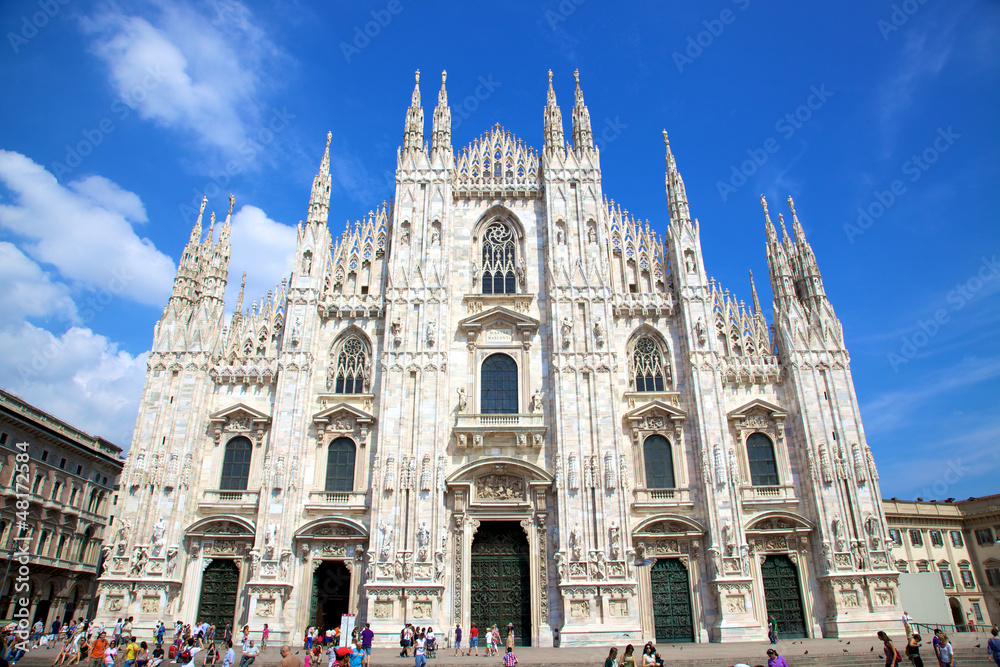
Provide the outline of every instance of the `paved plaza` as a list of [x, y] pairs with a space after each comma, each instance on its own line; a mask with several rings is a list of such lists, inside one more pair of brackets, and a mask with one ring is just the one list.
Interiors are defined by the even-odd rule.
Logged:
[[[882, 665], [879, 642], [874, 639], [855, 638], [850, 640], [824, 639], [791, 640], [778, 645], [779, 652], [786, 657], [791, 667], [846, 667]], [[661, 645], [659, 649], [669, 667], [721, 667], [743, 662], [750, 665], [766, 665], [767, 642], [721, 643]], [[577, 667], [601, 665], [608, 653], [605, 647], [580, 648], [521, 648], [516, 650], [520, 665], [544, 665], [552, 667]], [[985, 652], [988, 633], [960, 634], [952, 639], [956, 650], [956, 665], [963, 667], [993, 667]], [[496, 666], [501, 664], [500, 658], [453, 656], [454, 650], [439, 650], [437, 658], [427, 661], [430, 666], [446, 666], [461, 665], [467, 667]], [[398, 649], [378, 648], [373, 651], [372, 667], [413, 664], [413, 660], [398, 657]], [[39, 649], [32, 652], [18, 663], [24, 667], [39, 667], [51, 665], [57, 654], [54, 649]], [[257, 658], [253, 667], [275, 667], [280, 659], [277, 649], [271, 649]], [[926, 666], [935, 664], [931, 650], [927, 648], [923, 651]], [[298, 655], [301, 660], [306, 650], [299, 648]]]

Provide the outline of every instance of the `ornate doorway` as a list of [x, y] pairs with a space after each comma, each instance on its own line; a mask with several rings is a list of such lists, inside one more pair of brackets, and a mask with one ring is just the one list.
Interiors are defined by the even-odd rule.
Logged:
[[519, 522], [483, 522], [479, 527], [472, 544], [470, 573], [471, 593], [471, 622], [481, 630], [496, 624], [501, 632], [501, 640], [505, 640], [507, 624], [514, 624], [516, 645], [530, 645], [531, 631], [531, 600], [529, 552], [527, 538]]
[[235, 613], [238, 591], [240, 573], [233, 559], [214, 559], [204, 570], [199, 607], [198, 618], [217, 627], [223, 627], [227, 624], [235, 625]]
[[779, 638], [805, 638], [806, 632], [797, 567], [787, 555], [771, 555], [766, 557], [761, 567], [763, 585], [768, 619], [773, 615], [777, 623]]
[[341, 625], [341, 616], [349, 612], [349, 595], [351, 579], [350, 573], [343, 561], [324, 561], [316, 570], [313, 576], [312, 595], [312, 612], [311, 623], [319, 629], [330, 629]]
[[671, 559], [658, 559], [653, 565], [650, 571], [656, 641], [660, 643], [667, 642], [694, 642], [694, 636], [688, 571], [678, 558]]

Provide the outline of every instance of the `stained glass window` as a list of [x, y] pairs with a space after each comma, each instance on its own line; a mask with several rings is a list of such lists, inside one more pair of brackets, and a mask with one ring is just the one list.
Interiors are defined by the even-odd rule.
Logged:
[[633, 376], [635, 381], [635, 390], [639, 392], [664, 391], [664, 375], [663, 360], [659, 348], [652, 338], [648, 336], [643, 336], [636, 342], [632, 357]]
[[365, 392], [367, 385], [368, 360], [367, 347], [358, 336], [350, 336], [343, 344], [337, 360], [337, 372], [335, 388], [335, 392], [341, 394], [357, 394]]
[[494, 222], [487, 227], [483, 235], [482, 252], [482, 288], [484, 294], [512, 294], [516, 292], [515, 268], [515, 244], [513, 232], [506, 224], [499, 222]]

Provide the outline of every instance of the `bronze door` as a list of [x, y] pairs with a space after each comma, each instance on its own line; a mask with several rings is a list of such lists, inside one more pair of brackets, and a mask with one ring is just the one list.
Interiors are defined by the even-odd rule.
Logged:
[[658, 559], [650, 570], [656, 642], [668, 642], [693, 642], [694, 636], [689, 581], [687, 568], [677, 559]]
[[761, 567], [768, 620], [773, 615], [777, 623], [778, 638], [806, 638], [806, 632], [797, 567], [786, 554], [767, 556]]
[[235, 612], [239, 581], [239, 571], [232, 559], [214, 559], [204, 571], [198, 615], [198, 620], [214, 625], [218, 628], [223, 628], [227, 624], [235, 625]]
[[[485, 629], [496, 624], [500, 630], [502, 643], [506, 641], [507, 625], [511, 622], [514, 626], [516, 646], [530, 646], [531, 628], [530, 583], [530, 569], [527, 538], [522, 527], [516, 522], [483, 522], [478, 529], [471, 548], [471, 620], [483, 636]], [[464, 635], [468, 637], [469, 628], [463, 628]]]

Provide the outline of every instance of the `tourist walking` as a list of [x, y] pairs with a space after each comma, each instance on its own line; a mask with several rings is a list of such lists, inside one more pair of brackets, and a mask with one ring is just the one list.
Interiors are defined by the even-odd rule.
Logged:
[[267, 623], [265, 623], [262, 630], [262, 638], [260, 646], [260, 652], [262, 653], [266, 652], [267, 644], [270, 632], [269, 627]]
[[495, 656], [495, 644], [494, 637], [493, 628], [488, 626], [485, 631], [486, 650], [487, 650], [486, 656]]
[[767, 650], [768, 662], [768, 667], [789, 667], [789, 666], [785, 658], [779, 654], [775, 649], [770, 648]]
[[885, 659], [885, 667], [895, 667], [901, 663], [902, 657], [900, 653], [895, 647], [892, 641], [885, 632], [879, 631], [876, 636], [883, 642]]
[[232, 645], [231, 641], [225, 641], [226, 650], [223, 659], [222, 667], [233, 667], [235, 662], [235, 652]]
[[426, 652], [426, 640], [425, 633], [421, 632], [417, 634], [415, 641], [414, 648], [415, 667], [425, 667], [426, 663], [425, 650]]
[[902, 622], [904, 627], [904, 631], [907, 637], [908, 637], [912, 634], [911, 629], [911, 625], [912, 621], [907, 611], [904, 610], [902, 617]]
[[612, 647], [609, 652], [604, 664], [604, 667], [617, 667], [617, 660], [618, 650], [616, 647]]
[[941, 654], [941, 647], [943, 643], [941, 639], [942, 631], [938, 628], [933, 630], [932, 647], [939, 667], [942, 665]]
[[642, 667], [653, 667], [662, 666], [664, 663], [660, 655], [656, 651], [655, 647], [651, 642], [647, 642], [643, 649], [643, 653], [641, 657], [641, 663]]
[[461, 647], [462, 631], [460, 625], [457, 623], [454, 632], [455, 656], [461, 654], [466, 655], [461, 651]]
[[940, 651], [940, 660], [942, 667], [952, 667], [954, 659], [954, 652], [953, 647], [946, 633], [942, 632], [940, 635], [941, 642]]
[[995, 625], [991, 630], [992, 637], [988, 640], [987, 647], [987, 654], [991, 657], [998, 667], [1000, 667], [1000, 637], [998, 637], [998, 630]]
[[636, 665], [634, 655], [634, 647], [632, 644], [628, 644], [625, 648], [624, 652], [619, 662], [619, 667], [635, 667]]
[[920, 647], [922, 644], [921, 636], [917, 633], [913, 633], [908, 640], [905, 653], [915, 667], [923, 667], [922, 657], [920, 655]]
[[778, 635], [778, 624], [773, 614], [770, 614], [768, 622], [768, 639], [771, 644], [779, 644]]
[[518, 664], [518, 660], [516, 656], [513, 652], [513, 646], [507, 647], [506, 652], [503, 658], [503, 663], [504, 667], [513, 667]]
[[513, 624], [509, 623], [507, 627], [506, 643], [506, 647], [508, 650], [512, 650], [514, 646], [515, 640], [515, 633]]
[[478, 641], [479, 631], [474, 622], [470, 628], [469, 635], [469, 655], [475, 647], [475, 654], [478, 658], [479, 655], [478, 650]]

